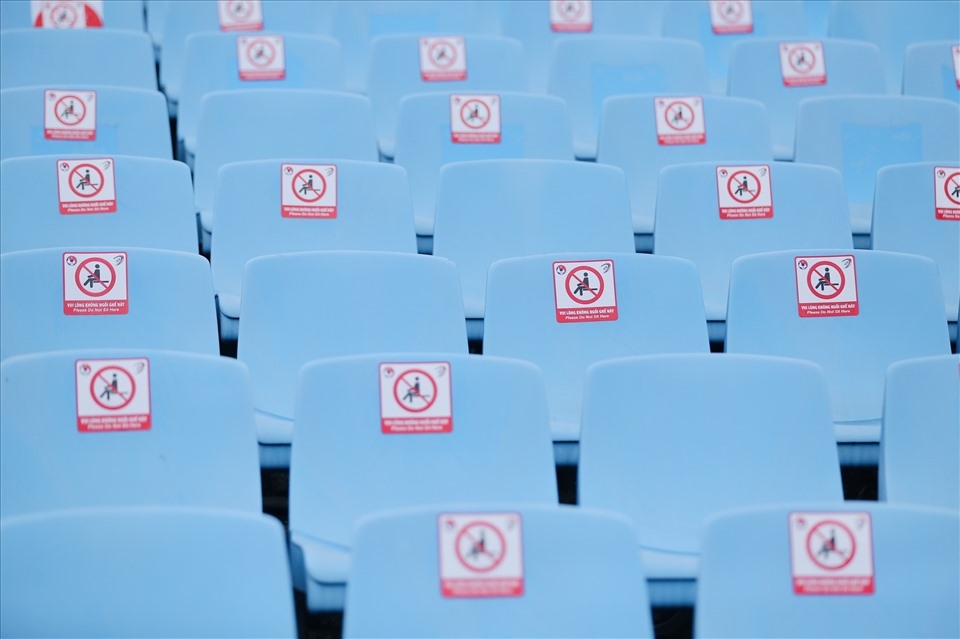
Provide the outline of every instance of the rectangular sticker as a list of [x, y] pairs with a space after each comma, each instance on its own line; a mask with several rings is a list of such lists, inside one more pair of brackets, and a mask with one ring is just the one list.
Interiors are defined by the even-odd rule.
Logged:
[[824, 49], [821, 41], [812, 41], [808, 42], [781, 43], [779, 48], [781, 69], [783, 84], [788, 87], [822, 85], [827, 83]]
[[257, 31], [263, 29], [263, 14], [261, 0], [218, 0], [218, 14], [221, 31]]
[[47, 140], [58, 140], [90, 141], [96, 139], [96, 91], [46, 90], [44, 100], [44, 135]]
[[502, 513], [451, 513], [438, 515], [438, 535], [441, 590], [443, 597], [453, 598], [514, 597], [524, 594], [524, 578], [522, 520], [520, 513]]
[[716, 167], [717, 177], [717, 188], [720, 220], [772, 218], [773, 214], [770, 169], [768, 165], [756, 165], [754, 166], [720, 166]]
[[556, 319], [558, 323], [568, 323], [614, 321], [618, 319], [618, 311], [613, 260], [593, 260], [587, 261], [556, 262], [552, 264], [554, 276], [554, 288], [556, 307]]
[[955, 74], [956, 84], [959, 89], [960, 87], [960, 45], [953, 45], [952, 48], [952, 55]]
[[713, 33], [719, 35], [753, 33], [752, 9], [750, 0], [710, 0], [709, 4], [711, 24]]
[[284, 40], [283, 36], [241, 36], [237, 38], [237, 49], [239, 78], [245, 81], [268, 80], [281, 80], [285, 78], [285, 59]]
[[855, 259], [854, 255], [839, 255], [837, 256], [808, 256], [795, 258], [796, 285], [799, 316], [803, 318], [818, 317], [857, 316], [859, 312]]
[[501, 140], [500, 104], [499, 95], [455, 95], [450, 95], [451, 116], [451, 138], [454, 143], [477, 144], [499, 144]]
[[152, 424], [150, 394], [150, 379], [149, 360], [145, 358], [129, 358], [125, 359], [92, 359], [76, 360], [75, 367], [77, 414], [77, 427], [79, 432], [96, 432], [149, 430]]
[[872, 595], [875, 590], [871, 516], [866, 512], [791, 512], [789, 516], [791, 563], [794, 593], [802, 595]]
[[690, 97], [655, 97], [656, 128], [659, 145], [681, 145], [704, 144], [706, 140], [703, 101], [698, 95]]
[[936, 220], [960, 221], [960, 168], [954, 167], [935, 167], [934, 173], [935, 199], [935, 206]]
[[418, 362], [414, 363], [381, 363], [379, 367], [381, 430], [383, 434], [408, 434], [447, 433], [452, 432], [451, 368], [449, 362]]
[[93, 1], [31, 0], [30, 4], [31, 18], [31, 24], [38, 28], [61, 29], [75, 29], [98, 28], [103, 26], [103, 1]]
[[552, 31], [564, 33], [577, 32], [592, 32], [592, 0], [550, 0], [550, 26]]
[[112, 158], [98, 158], [94, 159], [63, 159], [57, 161], [58, 195], [61, 214], [81, 214], [112, 213], [117, 211], [116, 190], [114, 171], [114, 163]]
[[126, 252], [104, 253], [66, 252], [62, 256], [63, 263], [64, 315], [115, 315], [128, 313], [127, 267], [127, 256]]
[[419, 55], [421, 79], [426, 82], [449, 81], [461, 81], [467, 79], [466, 47], [464, 36], [440, 36], [438, 37], [420, 37], [419, 42]]
[[281, 164], [281, 216], [287, 218], [302, 218], [335, 219], [337, 215], [337, 165], [321, 165]]

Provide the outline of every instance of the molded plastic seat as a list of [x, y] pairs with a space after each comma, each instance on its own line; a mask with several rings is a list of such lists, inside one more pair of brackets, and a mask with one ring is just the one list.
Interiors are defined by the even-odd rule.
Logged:
[[[344, 622], [344, 637], [498, 637], [508, 636], [621, 637], [654, 638], [646, 590], [635, 534], [629, 520], [619, 515], [586, 509], [497, 503], [495, 512], [514, 513], [521, 526], [522, 596], [510, 597], [446, 597], [441, 594], [439, 550], [442, 514], [478, 514], [481, 520], [495, 505], [460, 503], [430, 508], [404, 509], [364, 518], [356, 531]], [[516, 556], [505, 535], [503, 558]], [[462, 530], [470, 531], [469, 524], [460, 523]]]
[[[0, 30], [16, 29], [28, 27], [58, 29], [89, 29], [102, 28], [144, 31], [144, 3], [140, 0], [102, 0], [96, 3], [90, 2], [78, 3], [84, 5], [82, 16], [70, 7], [65, 9], [63, 13], [49, 15], [52, 19], [49, 23], [45, 21], [43, 12], [34, 13], [31, 0], [3, 0], [0, 4]], [[59, 3], [51, 3], [55, 9]]]
[[939, 98], [960, 101], [960, 82], [958, 82], [958, 70], [954, 63], [955, 49], [960, 45], [952, 41], [939, 41], [935, 42], [921, 42], [910, 45], [906, 49], [903, 74], [903, 94], [922, 97]]
[[[112, 173], [116, 211], [111, 213], [63, 214], [58, 184], [64, 169], [60, 167], [63, 156], [34, 156], [7, 159], [0, 162], [0, 252], [52, 247], [106, 244], [175, 250], [196, 253], [198, 244], [191, 177], [187, 165], [174, 161], [132, 156], [103, 157], [94, 169]], [[76, 186], [84, 177], [79, 171], [65, 178]], [[66, 171], [81, 168], [68, 160]], [[81, 200], [84, 193], [73, 199]]]
[[[2, 470], [0, 515], [4, 517], [58, 509], [144, 505], [199, 506], [261, 512], [261, 491], [255, 426], [249, 376], [244, 366], [228, 358], [153, 350], [94, 349], [19, 356], [2, 361], [3, 402], [0, 411]], [[125, 395], [130, 407], [145, 401], [147, 424], [110, 431], [111, 427], [95, 424], [99, 420], [142, 419], [143, 415], [112, 404], [107, 388], [118, 378], [117, 392]], [[99, 410], [102, 401], [108, 410]]]
[[831, 427], [828, 390], [823, 373], [812, 363], [782, 358], [713, 354], [687, 354], [625, 358], [599, 362], [588, 369], [584, 388], [580, 468], [578, 476], [578, 504], [621, 512], [635, 521], [653, 606], [692, 605], [700, 555], [700, 533], [706, 517], [731, 508], [808, 499], [842, 503], [843, 496], [837, 452]]

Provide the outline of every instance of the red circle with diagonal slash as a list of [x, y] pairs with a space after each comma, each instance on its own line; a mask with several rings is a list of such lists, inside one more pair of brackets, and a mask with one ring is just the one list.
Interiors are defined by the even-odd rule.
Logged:
[[[453, 66], [458, 59], [457, 48], [450, 42], [446, 40], [440, 40], [433, 43], [430, 47], [429, 56], [435, 67], [442, 68], [447, 68]], [[434, 53], [445, 49], [449, 54], [448, 60], [440, 61]]]
[[[603, 278], [598, 270], [588, 266], [579, 266], [571, 269], [565, 281], [566, 292], [573, 301], [579, 304], [587, 305], [596, 302], [602, 295], [605, 287]], [[577, 283], [583, 285], [582, 281], [576, 277], [576, 273], [586, 271], [593, 274], [597, 277], [597, 281], [596, 292], [590, 291], [594, 295], [591, 297], [586, 297], [578, 298], [574, 292], [575, 286], [571, 287], [571, 280], [576, 280]]]
[[[737, 24], [743, 13], [743, 5], [737, 0], [733, 0], [728, 2], [720, 2], [718, 6], [718, 13], [723, 20], [731, 24]], [[728, 16], [727, 8], [733, 9]]]
[[[303, 202], [312, 203], [319, 201], [324, 195], [327, 189], [327, 182], [321, 173], [312, 169], [304, 169], [295, 174], [291, 182], [291, 187], [296, 197]], [[308, 189], [308, 193], [313, 193], [316, 197], [308, 197], [300, 193], [299, 188], [308, 184], [308, 180], [301, 178], [305, 174], [311, 174], [317, 176], [320, 180], [319, 188]], [[298, 180], [302, 180], [303, 184], [300, 186]]]
[[[828, 300], [836, 297], [841, 294], [845, 286], [845, 276], [842, 269], [835, 263], [828, 261], [821, 261], [812, 265], [808, 271], [807, 280], [808, 287], [812, 294], [819, 298]], [[813, 279], [815, 274], [818, 278], [823, 277], [823, 273], [818, 271], [822, 267], [833, 267], [838, 275], [839, 281], [825, 286], [823, 293], [818, 292], [816, 288]], [[825, 290], [834, 289], [833, 293], [827, 294]]]
[[[482, 128], [488, 124], [490, 120], [490, 108], [486, 103], [481, 100], [474, 99], [470, 99], [463, 104], [460, 111], [460, 116], [462, 121], [465, 126], [475, 129], [479, 129]], [[468, 106], [473, 104], [480, 105], [485, 110], [482, 113], [478, 108], [477, 113], [478, 117], [482, 122], [479, 124], [471, 124], [468, 120], [466, 113]]]
[[[95, 403], [107, 410], [119, 410], [130, 404], [134, 397], [136, 392], [136, 385], [133, 377], [126, 369], [116, 366], [106, 366], [91, 377], [90, 388], [91, 396]], [[109, 405], [102, 402], [99, 395], [96, 391], [96, 383], [98, 380], [110, 387], [110, 382], [104, 377], [100, 377], [108, 371], [117, 371], [123, 375], [129, 383], [130, 389], [128, 396], [124, 397], [121, 393], [115, 393], [125, 401], [117, 405]]]
[[580, 19], [584, 14], [584, 3], [579, 0], [570, 0], [566, 2], [561, 2], [560, 10], [558, 12], [561, 17], [566, 21], [570, 22], [574, 22]]
[[[809, 557], [816, 565], [826, 570], [839, 570], [850, 564], [856, 553], [856, 540], [852, 532], [847, 526], [840, 522], [835, 520], [825, 520], [820, 522], [811, 529], [807, 536], [806, 543], [806, 549]], [[819, 540], [825, 540], [821, 528], [828, 526], [835, 526], [834, 531], [838, 528], [844, 533], [849, 541], [850, 547], [848, 554], [841, 563], [833, 565], [823, 563], [817, 556], [817, 552], [812, 548], [811, 544]], [[843, 555], [838, 551], [833, 548], [834, 552]], [[816, 534], [818, 539], [813, 539]]]
[[[75, 126], [81, 123], [84, 119], [86, 115], [86, 105], [84, 101], [75, 95], [65, 95], [56, 101], [54, 108], [54, 114], [57, 120], [66, 126]], [[73, 99], [78, 109], [77, 118], [76, 122], [69, 122], [63, 119], [60, 112], [60, 108], [63, 103], [65, 108], [65, 101], [69, 99]]]
[[[419, 413], [428, 410], [436, 402], [438, 385], [431, 375], [424, 370], [411, 368], [407, 370], [397, 378], [394, 385], [393, 392], [397, 405], [408, 412]], [[422, 375], [432, 387], [433, 390], [429, 397], [425, 397], [421, 391], [414, 391], [414, 385], [406, 381], [406, 378], [412, 374]], [[418, 396], [425, 404], [420, 407], [408, 406], [401, 397], [406, 395], [411, 392], [411, 399]]]
[[[728, 193], [733, 199], [742, 204], [748, 204], [756, 200], [759, 196], [761, 192], [761, 184], [759, 178], [752, 172], [745, 170], [740, 170], [732, 173], [727, 183], [727, 187]], [[736, 189], [739, 185], [739, 180], [734, 179], [741, 175], [746, 176], [753, 179], [756, 185], [755, 193], [746, 192], [750, 196], [746, 198], [736, 195]]]
[[947, 197], [950, 201], [956, 204], [960, 204], [960, 198], [954, 197], [951, 192], [950, 187], [951, 183], [955, 181], [956, 186], [960, 186], [960, 172], [956, 172], [947, 176], [944, 182], [944, 190]]
[[[492, 571], [502, 563], [506, 554], [506, 539], [497, 527], [487, 522], [479, 520], [466, 524], [458, 534], [454, 542], [457, 557], [463, 566], [474, 572], [484, 573]], [[484, 548], [484, 554], [490, 556], [490, 563], [486, 566], [480, 566], [474, 565], [465, 557], [461, 547], [465, 540], [471, 543], [474, 549], [482, 538], [485, 544], [485, 538], [480, 535], [482, 530], [492, 531], [499, 542], [499, 557]]]
[[[97, 167], [91, 164], [79, 164], [72, 170], [68, 179], [69, 186], [72, 192], [79, 197], [86, 198], [91, 198], [96, 196], [103, 190], [105, 177], [103, 172]], [[73, 180], [75, 176], [79, 177], [81, 182], [86, 181], [84, 176], [80, 176], [80, 168], [91, 168], [95, 173], [99, 180], [96, 186], [88, 182], [87, 183], [91, 190], [89, 192], [85, 191], [81, 192], [79, 189], [79, 184], [75, 184]]]
[[[53, 6], [50, 11], [51, 18], [54, 19], [54, 25], [58, 28], [71, 28], [75, 26], [77, 22], [78, 16], [76, 9], [69, 2], [60, 2]], [[56, 18], [57, 15], [64, 16], [67, 20], [60, 20]], [[64, 12], [58, 14], [61, 9]]]
[[[793, 70], [799, 74], [804, 75], [809, 73], [815, 68], [817, 58], [815, 52], [809, 47], [801, 45], [792, 49], [788, 55], [788, 63]], [[798, 52], [806, 52], [809, 56], [809, 61], [806, 67], [802, 68], [798, 66], [798, 62], [794, 58], [794, 54]]]
[[237, 0], [233, 2], [230, 2], [228, 14], [230, 16], [238, 21], [248, 18], [252, 13], [252, 3], [247, 0]]
[[[116, 271], [107, 259], [97, 257], [85, 259], [79, 264], [75, 271], [75, 279], [78, 289], [84, 294], [91, 297], [101, 297], [109, 293], [114, 287], [116, 283]], [[88, 291], [81, 280], [81, 274], [85, 272], [89, 276], [93, 276], [93, 271], [86, 268], [92, 261], [106, 265], [110, 278], [106, 284], [99, 282], [104, 287], [103, 291], [97, 292], [92, 290]]]
[[[270, 41], [264, 38], [258, 38], [251, 41], [248, 45], [246, 51], [246, 55], [249, 62], [255, 66], [260, 67], [268, 67], [273, 63], [276, 57], [276, 48]], [[254, 46], [259, 44], [263, 45], [266, 56], [266, 61], [258, 61], [252, 53]]]
[[[688, 129], [693, 125], [695, 118], [695, 112], [690, 106], [690, 105], [682, 101], [674, 101], [667, 105], [664, 111], [664, 118], [668, 126], [673, 129], [679, 131], [683, 131]], [[689, 122], [684, 126], [675, 125], [672, 121], [670, 117], [672, 109], [677, 106], [685, 107], [689, 110]]]

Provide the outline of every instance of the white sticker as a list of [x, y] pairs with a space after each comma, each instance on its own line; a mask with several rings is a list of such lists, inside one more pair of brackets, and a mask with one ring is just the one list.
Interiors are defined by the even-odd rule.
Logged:
[[955, 74], [956, 83], [958, 88], [960, 88], [960, 45], [954, 45], [952, 48], [952, 55]]
[[127, 257], [126, 252], [102, 253], [65, 252], [62, 257], [63, 263], [64, 315], [105, 315], [128, 314]]
[[550, 0], [550, 25], [553, 32], [592, 32], [592, 0]]
[[753, 33], [752, 9], [750, 0], [709, 0], [710, 16], [713, 33], [718, 35]]
[[438, 519], [438, 532], [441, 588], [442, 596], [450, 598], [516, 597], [524, 594], [524, 574], [522, 538], [522, 519], [520, 513], [503, 513], [461, 513], [439, 514]]
[[[31, 1], [31, 12], [33, 25], [41, 28], [62, 29], [80, 29], [87, 28], [87, 13], [84, 1]], [[89, 25], [93, 26], [103, 26], [101, 25]]]
[[117, 211], [116, 190], [114, 171], [114, 161], [110, 158], [99, 158], [95, 159], [63, 159], [57, 161], [58, 194], [61, 214], [77, 214], [110, 213]]
[[827, 83], [824, 49], [821, 41], [812, 41], [808, 42], [781, 43], [779, 48], [782, 78], [784, 86], [803, 86], [822, 85]]
[[793, 586], [795, 594], [814, 595], [843, 594], [848, 595], [866, 595], [874, 593], [874, 571], [871, 518], [868, 512], [792, 512], [789, 516]]
[[129, 358], [125, 359], [89, 359], [76, 361], [77, 428], [79, 432], [96, 432], [146, 430], [151, 429], [150, 375], [148, 358]]
[[498, 95], [456, 95], [450, 95], [451, 119], [451, 135], [453, 143], [494, 143], [499, 144], [501, 139], [500, 100]]
[[720, 219], [725, 220], [763, 218], [772, 218], [773, 214], [770, 169], [768, 165], [756, 165], [754, 166], [720, 166], [716, 167], [719, 210]]
[[857, 316], [859, 312], [855, 259], [854, 255], [840, 255], [836, 256], [812, 256], [795, 258], [796, 285], [798, 300], [799, 317], [820, 317]]
[[239, 36], [237, 40], [237, 48], [239, 76], [241, 80], [281, 80], [285, 78], [285, 63], [284, 40], [283, 36]]
[[960, 221], [960, 168], [954, 167], [935, 167], [934, 173], [936, 220]]
[[618, 312], [615, 283], [614, 262], [610, 260], [593, 260], [588, 261], [554, 262], [552, 266], [554, 275], [554, 288], [556, 307], [556, 320], [560, 323], [569, 323], [611, 321], [618, 320]]
[[58, 140], [92, 141], [96, 139], [96, 91], [46, 90], [44, 100], [44, 135], [47, 140]]
[[263, 29], [263, 14], [261, 0], [218, 0], [218, 12], [221, 31], [257, 31]]
[[281, 216], [287, 218], [309, 218], [332, 219], [337, 218], [337, 165], [281, 164]]
[[404, 434], [447, 433], [452, 431], [451, 366], [446, 362], [418, 362], [414, 363], [381, 363], [379, 367], [381, 422], [381, 431], [385, 434]]
[[703, 100], [698, 96], [690, 97], [655, 97], [656, 124], [658, 143], [662, 145], [681, 145], [704, 144], [706, 139]]
[[419, 42], [419, 53], [421, 77], [423, 81], [431, 82], [436, 81], [458, 81], [467, 79], [466, 50], [465, 39], [461, 36], [444, 36], [442, 37], [420, 37]]

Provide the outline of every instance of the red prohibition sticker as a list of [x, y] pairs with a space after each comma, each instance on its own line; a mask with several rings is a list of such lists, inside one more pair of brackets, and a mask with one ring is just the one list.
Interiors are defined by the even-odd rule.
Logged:
[[103, 0], [74, 1], [54, 0], [30, 0], [31, 23], [35, 28], [70, 29], [98, 28], [103, 27]]
[[524, 579], [522, 521], [520, 513], [448, 513], [438, 515], [438, 534], [441, 592], [444, 597], [453, 598], [511, 597], [521, 596], [524, 591]]
[[725, 220], [767, 218], [772, 218], [773, 214], [770, 167], [766, 165], [754, 165], [750, 166], [716, 166], [719, 211], [720, 219]]
[[779, 46], [782, 81], [785, 86], [809, 86], [826, 84], [827, 80], [824, 53], [822, 42], [818, 41], [782, 43]]
[[871, 595], [875, 590], [871, 518], [868, 512], [794, 512], [789, 515], [791, 558], [791, 567], [795, 594], [808, 595]]
[[287, 218], [302, 218], [333, 219], [337, 218], [337, 165], [310, 165], [283, 163], [281, 167], [281, 216]]
[[750, 0], [709, 0], [710, 19], [713, 33], [719, 35], [753, 33], [752, 9]]
[[951, 50], [955, 75], [956, 83], [957, 87], [960, 88], [960, 45], [953, 45]]
[[936, 219], [950, 221], [960, 221], [960, 167], [935, 167], [934, 172], [935, 204]]
[[127, 266], [127, 256], [126, 252], [100, 253], [66, 252], [62, 254], [63, 268], [64, 315], [111, 315], [128, 314]]
[[150, 380], [149, 362], [147, 358], [129, 358], [125, 359], [92, 359], [76, 360], [75, 367], [77, 414], [77, 427], [79, 432], [99, 432], [137, 430], [149, 430], [151, 425]]
[[592, 0], [550, 0], [549, 6], [550, 16], [550, 26], [552, 31], [564, 33], [579, 32], [592, 32]]
[[851, 255], [839, 255], [837, 256], [801, 256], [795, 258], [796, 285], [799, 316], [804, 318], [819, 317], [857, 316], [859, 312], [855, 257]]
[[501, 140], [500, 95], [469, 95], [455, 94], [450, 96], [450, 104], [451, 138], [454, 143], [473, 144], [499, 144]]
[[96, 139], [96, 91], [46, 90], [44, 96], [44, 138], [51, 140], [91, 141]]
[[94, 158], [90, 159], [62, 159], [56, 161], [60, 214], [81, 214], [112, 213], [117, 211], [116, 190], [114, 171], [114, 163], [112, 158]]
[[703, 100], [699, 95], [690, 97], [658, 97], [654, 99], [657, 137], [659, 145], [679, 145], [704, 144], [706, 140]]
[[618, 312], [614, 266], [613, 260], [593, 260], [585, 261], [554, 262], [552, 265], [554, 277], [554, 288], [556, 307], [556, 318], [558, 323], [570, 323], [612, 321], [618, 320]]
[[258, 31], [263, 29], [263, 14], [261, 0], [218, 0], [218, 14], [221, 31]]
[[421, 79], [426, 82], [449, 81], [461, 81], [467, 79], [466, 46], [464, 36], [439, 36], [437, 37], [420, 37], [419, 42], [419, 54]]
[[241, 36], [237, 38], [238, 71], [240, 79], [246, 81], [269, 80], [281, 80], [285, 78], [285, 53], [283, 36]]
[[449, 362], [427, 362], [409, 363], [381, 363], [379, 367], [381, 423], [381, 432], [385, 434], [419, 434], [452, 432], [451, 368]]

